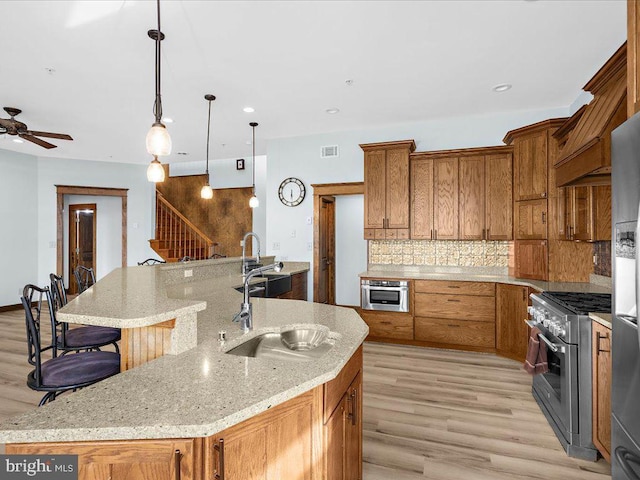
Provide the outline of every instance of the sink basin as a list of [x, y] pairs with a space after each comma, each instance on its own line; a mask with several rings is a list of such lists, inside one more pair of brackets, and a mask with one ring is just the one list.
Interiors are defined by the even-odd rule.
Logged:
[[291, 361], [309, 361], [320, 358], [333, 347], [333, 339], [329, 338], [329, 329], [303, 328], [275, 332], [265, 333], [252, 338], [226, 352], [228, 354], [256, 358], [268, 358]]

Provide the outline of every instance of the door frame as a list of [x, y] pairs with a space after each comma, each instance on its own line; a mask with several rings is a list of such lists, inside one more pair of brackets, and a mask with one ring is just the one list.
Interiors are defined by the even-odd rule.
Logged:
[[[94, 275], [97, 275], [96, 263], [97, 243], [97, 205], [94, 203], [84, 203], [80, 204], [69, 204], [69, 227], [68, 231], [69, 235], [68, 253], [69, 259], [68, 267], [69, 269], [68, 273], [69, 283], [68, 288], [70, 293], [77, 293], [74, 284], [71, 280], [74, 272], [71, 261], [73, 249], [72, 246], [75, 241], [71, 235], [72, 229], [77, 235], [78, 229], [78, 225], [72, 228], [72, 223], [76, 223], [74, 218], [72, 217], [72, 213], [84, 210], [90, 210], [93, 212], [92, 227], [93, 231], [92, 246], [92, 267], [94, 271]], [[77, 243], [75, 248], [78, 248]]]
[[364, 182], [350, 182], [346, 183], [310, 184], [313, 189], [313, 287], [313, 298], [315, 303], [319, 296], [319, 289], [318, 289], [320, 274], [319, 264], [320, 260], [319, 242], [320, 238], [320, 221], [321, 197], [326, 196], [335, 196], [364, 194]]
[[56, 237], [56, 273], [61, 276], [63, 275], [64, 261], [64, 247], [63, 243], [64, 233], [64, 195], [106, 196], [116, 196], [121, 198], [122, 210], [122, 231], [121, 235], [122, 247], [122, 267], [127, 267], [127, 199], [128, 189], [104, 187], [70, 186], [66, 185], [55, 185], [57, 201], [56, 210], [56, 228], [57, 232]]

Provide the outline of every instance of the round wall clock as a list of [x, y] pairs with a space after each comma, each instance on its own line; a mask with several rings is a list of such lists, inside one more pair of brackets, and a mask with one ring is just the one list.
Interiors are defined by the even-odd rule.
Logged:
[[291, 177], [282, 181], [279, 188], [279, 199], [285, 206], [294, 207], [300, 204], [304, 200], [306, 191], [303, 183], [299, 178]]

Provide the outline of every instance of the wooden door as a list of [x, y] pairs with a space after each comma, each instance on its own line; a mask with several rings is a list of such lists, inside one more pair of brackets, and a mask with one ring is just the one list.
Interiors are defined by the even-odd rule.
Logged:
[[611, 399], [612, 357], [611, 330], [594, 321], [592, 325], [592, 368], [593, 384], [592, 397], [593, 443], [608, 462], [610, 462], [611, 442]]
[[458, 194], [459, 190], [458, 175], [458, 158], [441, 158], [433, 160], [434, 184], [434, 239], [459, 239], [458, 211]]
[[68, 285], [69, 293], [78, 293], [77, 286], [73, 274], [77, 266], [83, 266], [87, 268], [93, 268], [95, 275], [96, 271], [96, 231], [97, 211], [96, 204], [75, 204], [69, 206], [69, 269], [68, 276], [69, 280]]
[[486, 214], [485, 223], [486, 229], [485, 236], [486, 240], [513, 240], [513, 190], [512, 157], [509, 153], [502, 155], [490, 155], [485, 158], [485, 210]]
[[548, 147], [547, 136], [547, 130], [527, 137], [519, 138], [514, 142], [514, 166], [515, 170], [514, 181], [515, 200], [518, 201], [542, 198], [547, 198], [547, 151]]
[[592, 186], [577, 186], [572, 188], [572, 236], [572, 240], [591, 241], [593, 238], [592, 198], [593, 192]]
[[365, 187], [364, 200], [365, 198], [364, 225], [364, 229], [381, 229], [385, 227], [386, 209], [386, 150], [365, 151], [364, 162], [364, 183]]
[[325, 480], [343, 480], [345, 471], [345, 439], [347, 424], [347, 396], [345, 395], [342, 399], [325, 424], [324, 429], [325, 457]]
[[318, 245], [319, 251], [317, 258], [320, 258], [319, 273], [318, 297], [315, 301], [319, 303], [335, 304], [335, 197], [329, 196], [324, 196], [320, 197], [321, 203], [320, 208], [319, 239]]
[[501, 355], [515, 360], [524, 362], [526, 356], [528, 343], [529, 329], [523, 320], [527, 318], [528, 295], [529, 295], [528, 287], [515, 285], [501, 284], [497, 284], [496, 297], [496, 345], [497, 353]]
[[393, 149], [386, 151], [386, 228], [391, 229], [409, 229], [409, 154], [407, 149]]
[[362, 376], [360, 372], [353, 381], [347, 392], [348, 405], [349, 409], [346, 417], [344, 455], [344, 462], [345, 480], [362, 480]]
[[463, 240], [484, 240], [486, 231], [485, 222], [485, 161], [484, 156], [475, 156], [471, 157], [463, 157], [459, 159], [459, 216], [460, 234], [459, 238]]
[[433, 239], [434, 192], [433, 159], [416, 159], [411, 161], [411, 239]]
[[32, 454], [45, 455], [78, 454], [78, 480], [84, 480], [174, 480], [178, 478], [176, 469], [180, 468], [180, 479], [185, 480], [196, 480], [201, 478], [201, 466], [199, 461], [200, 440], [189, 439], [144, 440], [56, 443], [19, 445], [6, 445], [6, 452], [25, 455]]
[[529, 240], [538, 239], [547, 239], [547, 199], [540, 199], [534, 200], [515, 202], [515, 239]]
[[523, 278], [543, 280], [548, 281], [548, 246], [546, 240], [516, 240], [514, 245], [516, 262], [515, 269], [515, 276], [519, 278]]

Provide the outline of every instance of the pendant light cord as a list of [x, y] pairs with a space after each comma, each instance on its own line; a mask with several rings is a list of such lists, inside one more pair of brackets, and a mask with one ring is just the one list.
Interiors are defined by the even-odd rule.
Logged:
[[160, 0], [157, 0], [157, 15], [158, 25], [156, 39], [156, 98], [154, 104], [154, 114], [156, 123], [160, 123], [162, 116], [161, 89], [161, 49], [160, 44], [162, 35], [161, 31], [160, 12]]
[[255, 128], [257, 124], [252, 124], [252, 175], [252, 179], [253, 193], [255, 197]]
[[[207, 131], [207, 136], [206, 157], [206, 173], [208, 176], [209, 172], [208, 168], [209, 156], [210, 133], [211, 111], [211, 100], [209, 100], [208, 122]], [[207, 176], [207, 178], [207, 184], [209, 181]]]

